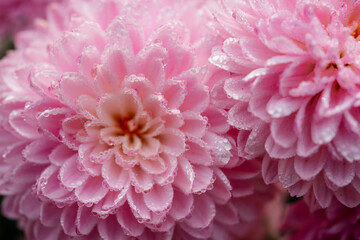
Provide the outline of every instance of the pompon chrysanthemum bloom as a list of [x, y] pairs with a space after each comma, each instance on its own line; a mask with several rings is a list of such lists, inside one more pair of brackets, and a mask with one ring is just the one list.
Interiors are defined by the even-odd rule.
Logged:
[[263, 160], [263, 177], [267, 183], [280, 181], [292, 195], [301, 196], [305, 195], [308, 202], [314, 207], [329, 207], [334, 195], [341, 203], [349, 207], [355, 207], [360, 203], [359, 166], [360, 155], [359, 74], [360, 69], [359, 60], [360, 45], [359, 40], [360, 8], [359, 1], [339, 1], [331, 0], [323, 1], [287, 0], [273, 1], [269, 0], [257, 1], [231, 1], [222, 1], [221, 10], [215, 12], [213, 26], [217, 35], [224, 37], [223, 45], [213, 49], [210, 59], [212, 64], [233, 73], [231, 77], [217, 83], [213, 89], [214, 103], [229, 110], [228, 122], [240, 130], [238, 138], [239, 153], [246, 158], [265, 156]]
[[343, 240], [352, 239], [360, 239], [360, 207], [352, 208], [347, 208], [336, 200], [326, 209], [321, 209], [314, 212], [310, 212], [305, 202], [301, 201], [289, 205], [286, 213], [283, 225], [281, 229], [284, 235], [284, 239], [289, 240], [300, 240], [307, 239], [318, 240], [339, 239]]
[[[208, 18], [198, 18], [204, 1], [126, 1], [106, 0], [82, 1], [74, 0], [65, 5], [52, 5], [48, 10], [47, 21], [38, 21], [36, 29], [19, 33], [16, 37], [16, 49], [0, 62], [1, 90], [0, 194], [7, 195], [3, 208], [6, 215], [19, 220], [29, 240], [78, 238], [111, 240], [132, 237], [143, 239], [158, 239], [176, 237], [187, 239], [221, 236], [228, 239], [245, 234], [257, 218], [266, 196], [271, 196], [271, 188], [266, 188], [258, 174], [260, 170], [257, 160], [247, 162], [237, 157], [235, 142], [226, 121], [226, 112], [210, 105], [208, 87], [203, 84], [208, 69], [197, 64], [197, 59], [204, 59], [192, 48], [202, 41], [199, 29]], [[184, 22], [192, 22], [188, 28]], [[192, 21], [186, 18], [191, 13]], [[259, 200], [253, 194], [259, 194]]]
[[0, 39], [6, 37], [12, 35], [18, 31], [32, 25], [33, 20], [36, 18], [44, 18], [45, 14], [46, 6], [51, 2], [58, 2], [61, 0], [2, 0], [0, 3]]

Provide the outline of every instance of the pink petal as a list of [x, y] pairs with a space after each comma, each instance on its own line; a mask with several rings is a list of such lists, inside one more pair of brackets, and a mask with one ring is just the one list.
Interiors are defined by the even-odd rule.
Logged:
[[61, 144], [54, 148], [50, 154], [49, 157], [50, 162], [56, 166], [60, 166], [69, 158], [75, 153], [65, 145]]
[[87, 78], [91, 79], [93, 76], [94, 70], [96, 66], [96, 65], [100, 63], [100, 54], [98, 49], [94, 46], [91, 45], [85, 48], [84, 48], [79, 58], [78, 65], [78, 72], [80, 73]]
[[337, 150], [347, 161], [351, 162], [360, 159], [360, 148], [359, 150], [360, 139], [359, 135], [347, 130], [347, 128], [343, 126], [341, 126], [333, 142]]
[[129, 174], [131, 181], [132, 184], [136, 189], [139, 192], [147, 191], [147, 190], [151, 189], [154, 184], [153, 177], [148, 173], [143, 170], [138, 166], [134, 166], [129, 172]]
[[140, 161], [140, 165], [143, 170], [151, 174], [159, 174], [163, 173], [166, 169], [165, 163], [163, 159], [161, 157], [157, 157], [154, 159], [143, 159]]
[[210, 168], [205, 166], [197, 165], [193, 165], [193, 169], [195, 174], [195, 176], [192, 188], [192, 192], [196, 193], [203, 192], [207, 190], [212, 186], [214, 179], [213, 174], [213, 170]]
[[173, 184], [178, 188], [184, 193], [187, 194], [191, 193], [193, 182], [195, 178], [195, 173], [192, 166], [189, 161], [185, 158], [182, 157], [178, 159], [178, 167], [177, 174], [176, 176]]
[[337, 134], [340, 123], [342, 119], [342, 115], [336, 115], [329, 117], [321, 118], [318, 120], [314, 120], [311, 125], [311, 133], [312, 141], [317, 144], [324, 144], [328, 143], [333, 140], [333, 139]]
[[277, 160], [279, 161], [278, 168], [279, 180], [282, 184], [284, 188], [287, 188], [293, 185], [299, 181], [300, 181], [300, 179], [298, 175], [296, 173], [294, 169], [294, 160], [292, 159], [284, 159], [282, 160]]
[[214, 65], [224, 70], [240, 74], [249, 73], [253, 67], [257, 66], [249, 61], [242, 59], [236, 59], [236, 61], [223, 52], [218, 50], [215, 51], [212, 51], [212, 54], [209, 59], [209, 62]]
[[360, 203], [360, 195], [358, 191], [351, 185], [349, 185], [338, 189], [338, 191], [334, 192], [337, 199], [348, 208], [354, 208], [354, 207], [359, 205]]
[[74, 192], [78, 200], [83, 203], [95, 203], [99, 202], [102, 198], [104, 198], [108, 191], [108, 189], [104, 188], [103, 185], [103, 179], [100, 177], [89, 177], [81, 186], [76, 188]]
[[188, 150], [182, 155], [193, 164], [197, 164], [205, 166], [210, 166], [213, 162], [210, 152], [206, 147], [205, 143], [201, 141], [193, 142], [195, 141], [187, 141]]
[[165, 152], [171, 155], [179, 156], [181, 154], [185, 151], [185, 137], [183, 133], [179, 130], [175, 129], [165, 129], [158, 137], [158, 138], [161, 144], [161, 149]]
[[96, 97], [95, 92], [91, 83], [88, 79], [81, 75], [76, 73], [64, 73], [59, 83], [59, 94], [62, 101], [67, 104], [71, 107], [75, 109], [76, 109], [76, 103], [78, 98], [82, 95], [86, 95], [91, 96], [95, 98]]
[[345, 89], [336, 87], [337, 82], [334, 82], [333, 84], [324, 89], [319, 100], [319, 104], [317, 105], [317, 109], [316, 109], [320, 116], [329, 117], [341, 113], [350, 108], [354, 101], [354, 100], [353, 96]]
[[49, 166], [45, 171], [44, 170], [38, 180], [37, 193], [38, 195], [43, 196], [50, 199], [54, 201], [61, 202], [67, 201], [72, 198], [72, 193], [67, 190], [63, 187], [62, 187], [61, 183], [58, 178], [58, 168], [53, 166]]
[[127, 186], [129, 182], [129, 178], [128, 171], [122, 168], [122, 167], [115, 163], [115, 159], [111, 158], [105, 161], [102, 167], [102, 176], [108, 185], [111, 190], [120, 190]]
[[60, 221], [60, 223], [63, 229], [66, 234], [72, 236], [76, 236], [78, 235], [76, 231], [76, 226], [75, 224], [78, 207], [75, 204], [71, 206], [67, 206], [63, 209]]
[[298, 136], [297, 151], [298, 156], [307, 157], [311, 155], [316, 152], [319, 147], [320, 146], [314, 143], [313, 142], [311, 138], [311, 131], [309, 122], [312, 122], [311, 115], [312, 117], [311, 107], [304, 104], [300, 109], [296, 115], [295, 122], [295, 130]]
[[141, 235], [143, 233], [145, 228], [144, 225], [139, 223], [132, 213], [129, 206], [126, 204], [118, 211], [116, 215], [118, 223], [121, 225], [125, 234], [133, 237], [137, 237]]
[[342, 187], [343, 187], [349, 184], [353, 179], [355, 175], [355, 164], [353, 163], [349, 163], [349, 162], [345, 160], [339, 161], [335, 159], [329, 159], [326, 164], [325, 169], [325, 173], [329, 180], [337, 186]]
[[175, 221], [181, 220], [188, 216], [193, 208], [194, 199], [192, 194], [186, 195], [179, 191], [175, 190], [174, 191], [174, 196], [170, 211], [169, 210], [169, 214]]
[[37, 128], [35, 128], [31, 125], [28, 124], [24, 118], [22, 110], [15, 110], [10, 113], [9, 119], [9, 123], [10, 125], [17, 133], [26, 138], [30, 138], [30, 139], [39, 137], [40, 135]]
[[47, 164], [51, 161], [49, 161], [49, 156], [51, 152], [56, 145], [56, 143], [48, 140], [43, 139], [39, 139], [39, 140], [34, 141], [30, 144], [26, 146], [26, 147], [22, 152], [23, 155], [26, 160], [37, 164]]
[[289, 158], [295, 156], [296, 152], [296, 150], [295, 146], [290, 146], [289, 148], [285, 148], [281, 146], [276, 143], [271, 135], [267, 138], [265, 145], [265, 148], [269, 155], [273, 158], [277, 158], [282, 159]]
[[96, 226], [98, 222], [98, 218], [95, 217], [92, 213], [90, 208], [83, 206], [79, 207], [78, 207], [75, 225], [76, 225], [76, 232], [80, 233], [78, 234], [87, 235], [91, 233], [91, 232]]
[[107, 240], [122, 239], [126, 239], [126, 237], [121, 227], [116, 219], [115, 215], [110, 215], [109, 217], [103, 220], [99, 221], [98, 226], [99, 235], [100, 235], [102, 239]]
[[248, 111], [252, 113], [255, 116], [265, 121], [267, 121], [271, 118], [267, 110], [267, 105], [273, 94], [273, 93], [277, 90], [273, 87], [277, 85], [278, 79], [277, 75], [271, 74], [267, 74], [269, 75], [262, 76], [257, 78], [256, 83], [253, 87], [252, 90], [252, 95], [250, 99], [249, 104]]
[[[186, 45], [179, 42], [179, 35], [173, 30], [179, 28], [179, 24], [173, 23], [167, 23], [162, 26], [151, 36], [151, 40], [155, 42], [161, 41], [162, 45], [164, 46], [168, 53], [168, 58], [165, 66], [166, 78], [169, 79], [180, 74], [181, 73], [189, 69], [193, 66], [195, 57], [192, 49]], [[180, 33], [184, 35], [184, 32]]]
[[194, 113], [190, 112], [186, 112], [182, 114], [184, 120], [184, 124], [181, 128], [181, 131], [185, 133], [186, 137], [187, 136], [198, 138], [202, 138], [205, 133], [205, 132], [207, 125], [207, 119], [206, 119], [199, 114]]
[[230, 203], [222, 205], [216, 205], [216, 214], [215, 219], [223, 224], [229, 225], [233, 225], [239, 222], [239, 219], [237, 210], [235, 206], [230, 202]]
[[232, 98], [236, 100], [243, 101], [249, 101], [252, 94], [251, 95], [252, 82], [250, 81], [243, 81], [243, 77], [232, 77], [225, 80], [224, 89], [228, 95]]
[[107, 42], [110, 46], [113, 45], [117, 45], [122, 47], [125, 49], [129, 50], [132, 55], [136, 55], [140, 49], [144, 48], [144, 34], [141, 26], [138, 25], [136, 19], [128, 18], [122, 18], [118, 17], [112, 21], [107, 30]]
[[204, 228], [209, 226], [215, 216], [216, 211], [214, 202], [207, 196], [204, 194], [200, 195], [199, 195], [194, 198], [194, 209], [191, 213], [187, 219], [186, 217], [185, 223], [193, 228]]
[[70, 110], [66, 108], [54, 108], [52, 109], [46, 110], [42, 112], [38, 118], [38, 121], [40, 129], [55, 140], [58, 140], [60, 137], [61, 123], [64, 119], [69, 112], [70, 114]]
[[269, 135], [269, 129], [267, 124], [258, 124], [252, 129], [250, 133], [248, 132], [250, 131], [239, 131], [237, 138], [238, 154], [243, 157], [247, 159], [252, 159], [262, 155], [265, 151], [265, 143]]
[[30, 219], [34, 220], [38, 218], [40, 215], [40, 213], [41, 203], [31, 191], [26, 191], [22, 196], [19, 203], [19, 213], [25, 216]]
[[59, 224], [60, 220], [61, 213], [63, 209], [59, 208], [54, 204], [50, 202], [43, 202], [41, 203], [40, 216], [40, 220], [43, 225], [48, 227], [55, 226]]
[[266, 60], [275, 55], [275, 53], [273, 52], [260, 41], [259, 39], [250, 37], [241, 37], [240, 42], [242, 53], [245, 59], [247, 59], [258, 65], [263, 66]]
[[239, 129], [246, 130], [251, 130], [257, 123], [257, 118], [248, 111], [248, 107], [246, 103], [242, 102], [238, 102], [235, 106], [231, 108], [228, 114], [228, 120], [229, 124]]
[[148, 193], [143, 194], [144, 198], [144, 201], [146, 205], [151, 211], [156, 212], [160, 212], [167, 211], [169, 210], [173, 200], [174, 192], [172, 187], [170, 184], [164, 186], [154, 185]]
[[274, 118], [285, 117], [283, 116], [288, 116], [299, 109], [302, 105], [304, 101], [304, 99], [303, 98], [283, 97], [281, 95], [277, 94], [272, 97], [267, 104], [266, 108], [268, 113]]
[[230, 200], [233, 192], [231, 192], [232, 188], [232, 186], [229, 181], [227, 177], [222, 171], [218, 169], [214, 169], [214, 171], [216, 179], [213, 185], [213, 189], [209, 190], [208, 192], [210, 197], [211, 196], [215, 203], [220, 204], [225, 204]]
[[52, 84], [56, 83], [57, 81], [60, 77], [58, 72], [50, 65], [40, 65], [39, 67], [34, 69], [29, 77], [30, 85], [35, 91], [44, 96], [53, 96], [53, 91], [52, 93], [51, 88]]
[[263, 160], [262, 165], [262, 173], [265, 183], [268, 184], [275, 183], [279, 181], [278, 176], [278, 164], [277, 160], [275, 160], [271, 159], [268, 155], [266, 155]]
[[285, 148], [288, 148], [295, 144], [297, 140], [297, 137], [294, 131], [294, 115], [291, 115], [291, 116], [273, 119], [271, 123], [271, 134], [275, 142]]
[[133, 213], [135, 217], [144, 221], [150, 221], [151, 217], [151, 213], [149, 209], [146, 205], [144, 201], [143, 194], [139, 193], [136, 193], [133, 188], [130, 188], [130, 189], [127, 195], [128, 203], [131, 208]]
[[125, 78], [125, 76], [132, 73], [132, 69], [133, 59], [131, 54], [128, 50], [124, 48], [120, 48], [118, 45], [114, 45], [107, 48], [102, 54], [102, 62], [108, 66], [109, 66], [112, 71], [116, 73], [117, 77], [120, 82]]
[[79, 171], [77, 163], [77, 157], [78, 156], [74, 155], [66, 161], [60, 168], [59, 177], [62, 184], [66, 187], [70, 189], [76, 188], [83, 184], [89, 176], [84, 172]]
[[94, 82], [96, 87], [100, 94], [103, 93], [116, 93], [117, 89], [121, 88], [120, 87], [120, 81], [118, 81], [123, 79], [118, 79], [118, 77], [114, 71], [107, 65], [101, 64], [103, 65], [98, 65], [96, 68], [96, 75], [95, 80]]
[[294, 159], [294, 169], [301, 179], [306, 180], [310, 180], [318, 174], [323, 168], [325, 164], [329, 157], [329, 156], [326, 152], [326, 150], [319, 150], [318, 152], [311, 156], [307, 158], [304, 158], [297, 156]]
[[177, 108], [181, 106], [185, 98], [186, 94], [185, 84], [181, 81], [173, 81], [169, 80], [171, 81], [166, 81], [164, 89], [162, 93], [167, 102], [167, 106], [170, 108]]
[[229, 125], [227, 122], [227, 115], [226, 111], [223, 110], [212, 106], [210, 106], [201, 114], [204, 116], [208, 118], [208, 122], [209, 130], [216, 133], [224, 133], [228, 131], [230, 126]]
[[326, 208], [330, 205], [332, 200], [333, 194], [331, 190], [327, 188], [322, 176], [317, 176], [313, 182], [313, 188], [314, 194], [319, 204], [322, 208]]
[[203, 84], [201, 84], [199, 79], [198, 78], [195, 72], [194, 76], [191, 75], [178, 77], [182, 80], [185, 79], [186, 89], [186, 95], [182, 105], [180, 106], [179, 110], [183, 112], [188, 111], [192, 111], [198, 113], [200, 113], [204, 111], [207, 107], [209, 103], [209, 91], [207, 87]]
[[137, 54], [136, 59], [137, 72], [142, 74], [157, 88], [164, 84], [165, 76], [164, 63], [167, 59], [167, 53], [166, 49], [161, 46], [157, 44], [153, 44], [144, 48]]
[[53, 44], [50, 49], [50, 56], [52, 60], [62, 71], [67, 72], [76, 72], [76, 64], [72, 64], [77, 62], [77, 57], [80, 56], [82, 51], [90, 42], [88, 38], [85, 35], [74, 32], [67, 31], [62, 37], [62, 38]]

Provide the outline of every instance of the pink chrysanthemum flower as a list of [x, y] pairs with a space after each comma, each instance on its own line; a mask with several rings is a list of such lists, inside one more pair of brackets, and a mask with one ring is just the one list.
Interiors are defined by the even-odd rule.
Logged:
[[359, 79], [358, 74], [360, 70], [359, 59], [360, 46], [359, 42], [360, 6], [358, 1], [306, 1], [302, 0], [292, 1], [251, 1], [223, 1], [222, 11], [216, 12], [213, 27], [217, 35], [225, 37], [222, 46], [214, 48], [209, 62], [233, 73], [231, 77], [217, 83], [213, 89], [214, 103], [229, 110], [228, 122], [240, 130], [238, 138], [239, 154], [247, 158], [251, 158], [265, 155], [263, 162], [263, 176], [267, 183], [279, 181], [293, 195], [300, 196], [305, 195], [309, 203], [326, 207], [330, 205], [333, 195], [346, 206], [351, 207], [357, 206], [360, 202], [359, 173], [358, 169], [360, 157]]
[[51, 2], [59, 2], [59, 0], [2, 0], [0, 3], [0, 38], [7, 37], [5, 36], [11, 35], [22, 29], [31, 25], [34, 19], [39, 18], [45, 18], [45, 10], [47, 5]]
[[297, 240], [310, 239], [317, 240], [340, 239], [344, 240], [349, 239], [360, 239], [360, 234], [359, 227], [360, 211], [359, 207], [353, 208], [348, 208], [341, 204], [337, 201], [333, 201], [331, 205], [326, 209], [321, 209], [314, 212], [310, 212], [305, 202], [299, 201], [289, 206], [281, 229], [284, 235], [284, 239], [291, 240]]
[[[226, 112], [210, 104], [208, 88], [204, 83], [208, 69], [197, 64], [197, 60], [204, 57], [195, 53], [194, 47], [202, 41], [200, 32], [195, 28], [186, 26], [186, 8], [197, 14], [204, 14], [198, 8], [202, 2], [176, 1], [121, 1], [111, 0], [73, 1], [63, 6], [53, 4], [48, 11], [48, 21], [37, 21], [37, 29], [19, 33], [16, 37], [17, 50], [10, 53], [1, 63], [1, 103], [0, 130], [1, 134], [0, 193], [8, 196], [4, 205], [6, 215], [20, 220], [20, 225], [25, 229], [28, 239], [63, 239], [72, 237], [77, 239], [121, 239], [127, 236], [143, 239], [159, 239], [171, 236], [175, 232], [184, 238], [209, 238], [213, 236], [225, 236], [229, 239], [245, 234], [257, 218], [257, 213], [266, 199], [253, 200], [256, 193], [265, 196], [271, 195], [258, 176], [260, 169], [257, 161], [244, 162], [239, 160], [232, 135], [228, 134], [229, 126], [226, 121]], [[205, 21], [193, 15], [195, 25]], [[232, 219], [226, 219], [230, 213]]]

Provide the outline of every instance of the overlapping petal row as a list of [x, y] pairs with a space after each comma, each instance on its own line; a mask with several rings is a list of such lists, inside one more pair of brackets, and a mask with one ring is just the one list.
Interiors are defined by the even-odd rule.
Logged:
[[360, 137], [359, 126], [359, 50], [359, 6], [357, 1], [322, 1], [312, 2], [299, 0], [295, 1], [247, 1], [222, 1], [221, 9], [215, 13], [213, 28], [216, 35], [224, 38], [223, 44], [214, 49], [209, 61], [220, 68], [232, 72], [231, 76], [216, 83], [212, 89], [213, 101], [216, 105], [228, 110], [228, 122], [239, 130], [238, 143], [240, 155], [248, 159], [263, 156], [263, 176], [266, 183], [279, 182], [293, 195], [306, 197], [309, 204], [314, 207], [328, 207], [334, 196], [343, 204], [349, 207], [357, 206], [360, 202], [359, 174], [358, 167], [360, 158], [359, 145]]
[[[28, 239], [64, 239], [72, 237], [78, 239], [121, 239], [125, 236], [147, 239], [171, 238], [173, 234], [186, 239], [225, 236], [230, 239], [246, 234], [260, 215], [262, 204], [271, 197], [272, 188], [265, 188], [259, 175], [260, 167], [257, 160], [246, 161], [238, 158], [232, 132], [226, 120], [227, 112], [210, 104], [208, 87], [204, 83], [209, 75], [208, 67], [196, 64], [204, 59], [193, 46], [202, 41], [182, 20], [185, 15], [168, 14], [179, 4], [166, 1], [138, 1], [120, 2], [113, 0], [98, 1], [71, 1], [66, 5], [51, 5], [48, 10], [47, 22], [39, 22], [36, 29], [18, 33], [16, 40], [18, 49], [10, 53], [1, 63], [2, 87], [0, 91], [1, 107], [0, 126], [1, 176], [0, 193], [9, 196], [4, 203], [7, 216], [20, 220]], [[253, 194], [263, 196], [258, 201]]]
[[37, 18], [44, 18], [45, 16], [46, 6], [52, 2], [61, 2], [58, 0], [31, 0], [27, 1], [21, 0], [4, 0], [0, 2], [0, 17], [1, 21], [0, 28], [0, 39], [4, 40], [3, 38], [10, 36], [21, 30], [31, 26], [34, 20], [35, 22]]
[[284, 233], [288, 233], [285, 239], [289, 239], [293, 240], [300, 239], [354, 239], [359, 238], [359, 207], [351, 208], [346, 207], [337, 201], [334, 201], [327, 209], [320, 209], [314, 212], [310, 212], [305, 202], [299, 201], [289, 206], [286, 212], [286, 215], [281, 229]]

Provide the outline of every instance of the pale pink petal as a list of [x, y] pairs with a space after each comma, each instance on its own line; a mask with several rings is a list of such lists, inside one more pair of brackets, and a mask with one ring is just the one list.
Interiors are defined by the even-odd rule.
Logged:
[[95, 93], [93, 87], [91, 86], [94, 86], [88, 83], [90, 82], [88, 79], [81, 75], [76, 73], [67, 73], [62, 76], [62, 77], [59, 83], [59, 94], [62, 101], [75, 109], [76, 107], [76, 102], [78, 98], [82, 95], [86, 95], [95, 97]]
[[136, 59], [137, 72], [142, 74], [157, 88], [163, 86], [165, 78], [165, 71], [163, 62], [167, 61], [167, 50], [161, 46], [156, 44], [154, 44], [144, 48], [137, 54]]
[[111, 190], [120, 190], [127, 186], [129, 182], [129, 175], [127, 171], [117, 164], [113, 158], [110, 158], [105, 161], [102, 167], [102, 176], [108, 185]]
[[36, 220], [39, 216], [40, 218], [40, 213], [41, 203], [35, 196], [31, 191], [27, 191], [22, 196], [19, 203], [19, 213], [20, 213], [30, 219]]
[[87, 235], [91, 233], [91, 232], [96, 226], [98, 222], [98, 220], [91, 212], [91, 208], [86, 207], [84, 206], [80, 206], [82, 207], [78, 207], [76, 219], [75, 225], [76, 223], [76, 232], [83, 235]]
[[278, 176], [278, 163], [277, 161], [273, 161], [268, 155], [266, 155], [263, 160], [262, 165], [262, 173], [264, 180], [266, 184], [274, 183], [279, 181]]
[[279, 118], [274, 119], [271, 123], [271, 128], [270, 126], [271, 131], [271, 135], [274, 141], [278, 144], [285, 148], [291, 147], [292, 145], [296, 143], [297, 139], [297, 137], [294, 131], [294, 115], [291, 115], [291, 116]]
[[310, 180], [318, 174], [323, 168], [327, 160], [327, 159], [331, 157], [326, 153], [326, 150], [319, 150], [318, 152], [311, 156], [307, 158], [304, 158], [296, 156], [294, 159], [294, 169], [301, 179], [306, 180]]
[[182, 105], [186, 95], [185, 84], [181, 81], [167, 81], [165, 84], [164, 90], [163, 91], [163, 95], [167, 102], [167, 106], [170, 108], [177, 108]]
[[108, 189], [104, 188], [103, 183], [103, 179], [99, 177], [89, 177], [83, 184], [75, 189], [74, 193], [78, 200], [79, 201], [86, 204], [87, 203], [96, 203], [100, 201], [105, 196], [108, 191]]
[[144, 229], [144, 225], [140, 224], [136, 218], [135, 220], [135, 218], [131, 211], [129, 206], [127, 204], [122, 207], [120, 211], [117, 212], [116, 217], [119, 224], [120, 224], [123, 229], [124, 233], [133, 237], [137, 237], [141, 235], [143, 233]]
[[215, 216], [216, 211], [215, 209], [215, 205], [210, 198], [205, 195], [199, 195], [194, 198], [194, 209], [190, 214], [188, 218], [186, 218], [185, 223], [193, 228], [197, 228], [196, 229], [208, 227], [212, 220]]
[[292, 159], [280, 159], [282, 160], [277, 160], [279, 161], [278, 166], [279, 180], [282, 184], [284, 188], [287, 188], [293, 185], [299, 181], [300, 179], [299, 177], [296, 173], [294, 169], [294, 160]]
[[175, 129], [167, 129], [161, 133], [158, 138], [161, 144], [161, 146], [162, 150], [171, 155], [179, 156], [181, 154], [185, 151], [185, 138], [184, 134], [180, 131]]
[[116, 219], [115, 215], [112, 215], [107, 218], [103, 220], [99, 221], [98, 226], [99, 235], [100, 235], [102, 239], [106, 240], [121, 239], [125, 239], [126, 237], [124, 233], [117, 220]]
[[72, 206], [67, 206], [63, 209], [60, 220], [61, 227], [62, 227], [65, 233], [66, 234], [70, 236], [77, 236], [76, 227], [75, 223], [77, 214], [78, 206], [74, 205], [70, 205]]
[[267, 139], [265, 143], [265, 148], [266, 150], [272, 158], [278, 158], [282, 159], [289, 158], [295, 156], [296, 152], [296, 147], [294, 146], [290, 146], [289, 148], [285, 148], [275, 142], [272, 136], [270, 135]]
[[49, 157], [50, 154], [53, 149], [57, 144], [48, 140], [43, 139], [39, 139], [39, 140], [34, 141], [25, 147], [25, 148], [22, 152], [23, 155], [26, 160], [37, 164], [47, 164], [50, 162]]
[[158, 185], [154, 185], [148, 193], [144, 193], [143, 195], [145, 204], [151, 211], [155, 212], [159, 212], [168, 211], [171, 205], [173, 199], [174, 193], [174, 191], [171, 185], [160, 186]]
[[190, 214], [192, 209], [193, 209], [194, 200], [193, 195], [189, 194], [190, 195], [186, 195], [181, 192], [174, 189], [174, 195], [173, 200], [169, 214], [173, 219], [177, 221], [183, 219]]
[[195, 174], [195, 176], [192, 187], [192, 192], [198, 193], [199, 192], [205, 192], [210, 186], [211, 188], [214, 180], [213, 174], [213, 170], [207, 167], [199, 165], [193, 165], [193, 169]]
[[195, 177], [195, 173], [193, 167], [189, 161], [185, 158], [182, 157], [178, 159], [178, 167], [177, 174], [176, 176], [173, 184], [183, 192], [183, 193], [188, 194], [191, 192], [192, 187]]
[[107, 48], [102, 54], [102, 62], [109, 66], [112, 71], [116, 73], [119, 82], [123, 81], [126, 75], [132, 73], [132, 67], [133, 59], [130, 54], [128, 50], [120, 47], [116, 45]]
[[206, 166], [210, 166], [213, 162], [210, 152], [206, 147], [205, 142], [200, 141], [198, 142], [191, 141], [187, 141], [186, 145], [187, 143], [188, 148], [186, 152], [183, 155], [188, 161], [194, 164], [197, 164]]
[[83, 172], [78, 169], [77, 161], [77, 157], [78, 156], [74, 155], [65, 162], [64, 162], [62, 166], [60, 167], [59, 178], [62, 184], [66, 187], [70, 189], [72, 189], [78, 187], [84, 183], [88, 177], [88, 175], [84, 172]]
[[333, 159], [328, 161], [327, 162], [325, 168], [325, 173], [329, 180], [337, 186], [342, 187], [343, 187], [349, 184], [353, 179], [355, 175], [355, 165], [345, 160], [340, 161]]
[[60, 218], [62, 210], [63, 209], [58, 208], [55, 204], [46, 202], [42, 202], [41, 204], [40, 215], [40, 220], [43, 225], [48, 227], [55, 226], [60, 222]]
[[327, 188], [322, 176], [317, 176], [319, 177], [316, 177], [313, 184], [313, 188], [314, 194], [318, 202], [322, 208], [328, 208], [332, 200], [333, 194], [331, 190]]
[[235, 106], [231, 108], [228, 114], [228, 120], [229, 124], [239, 129], [248, 130], [252, 130], [250, 129], [254, 128], [257, 123], [257, 118], [255, 117], [248, 111], [247, 106], [244, 102], [240, 102], [235, 105]]

